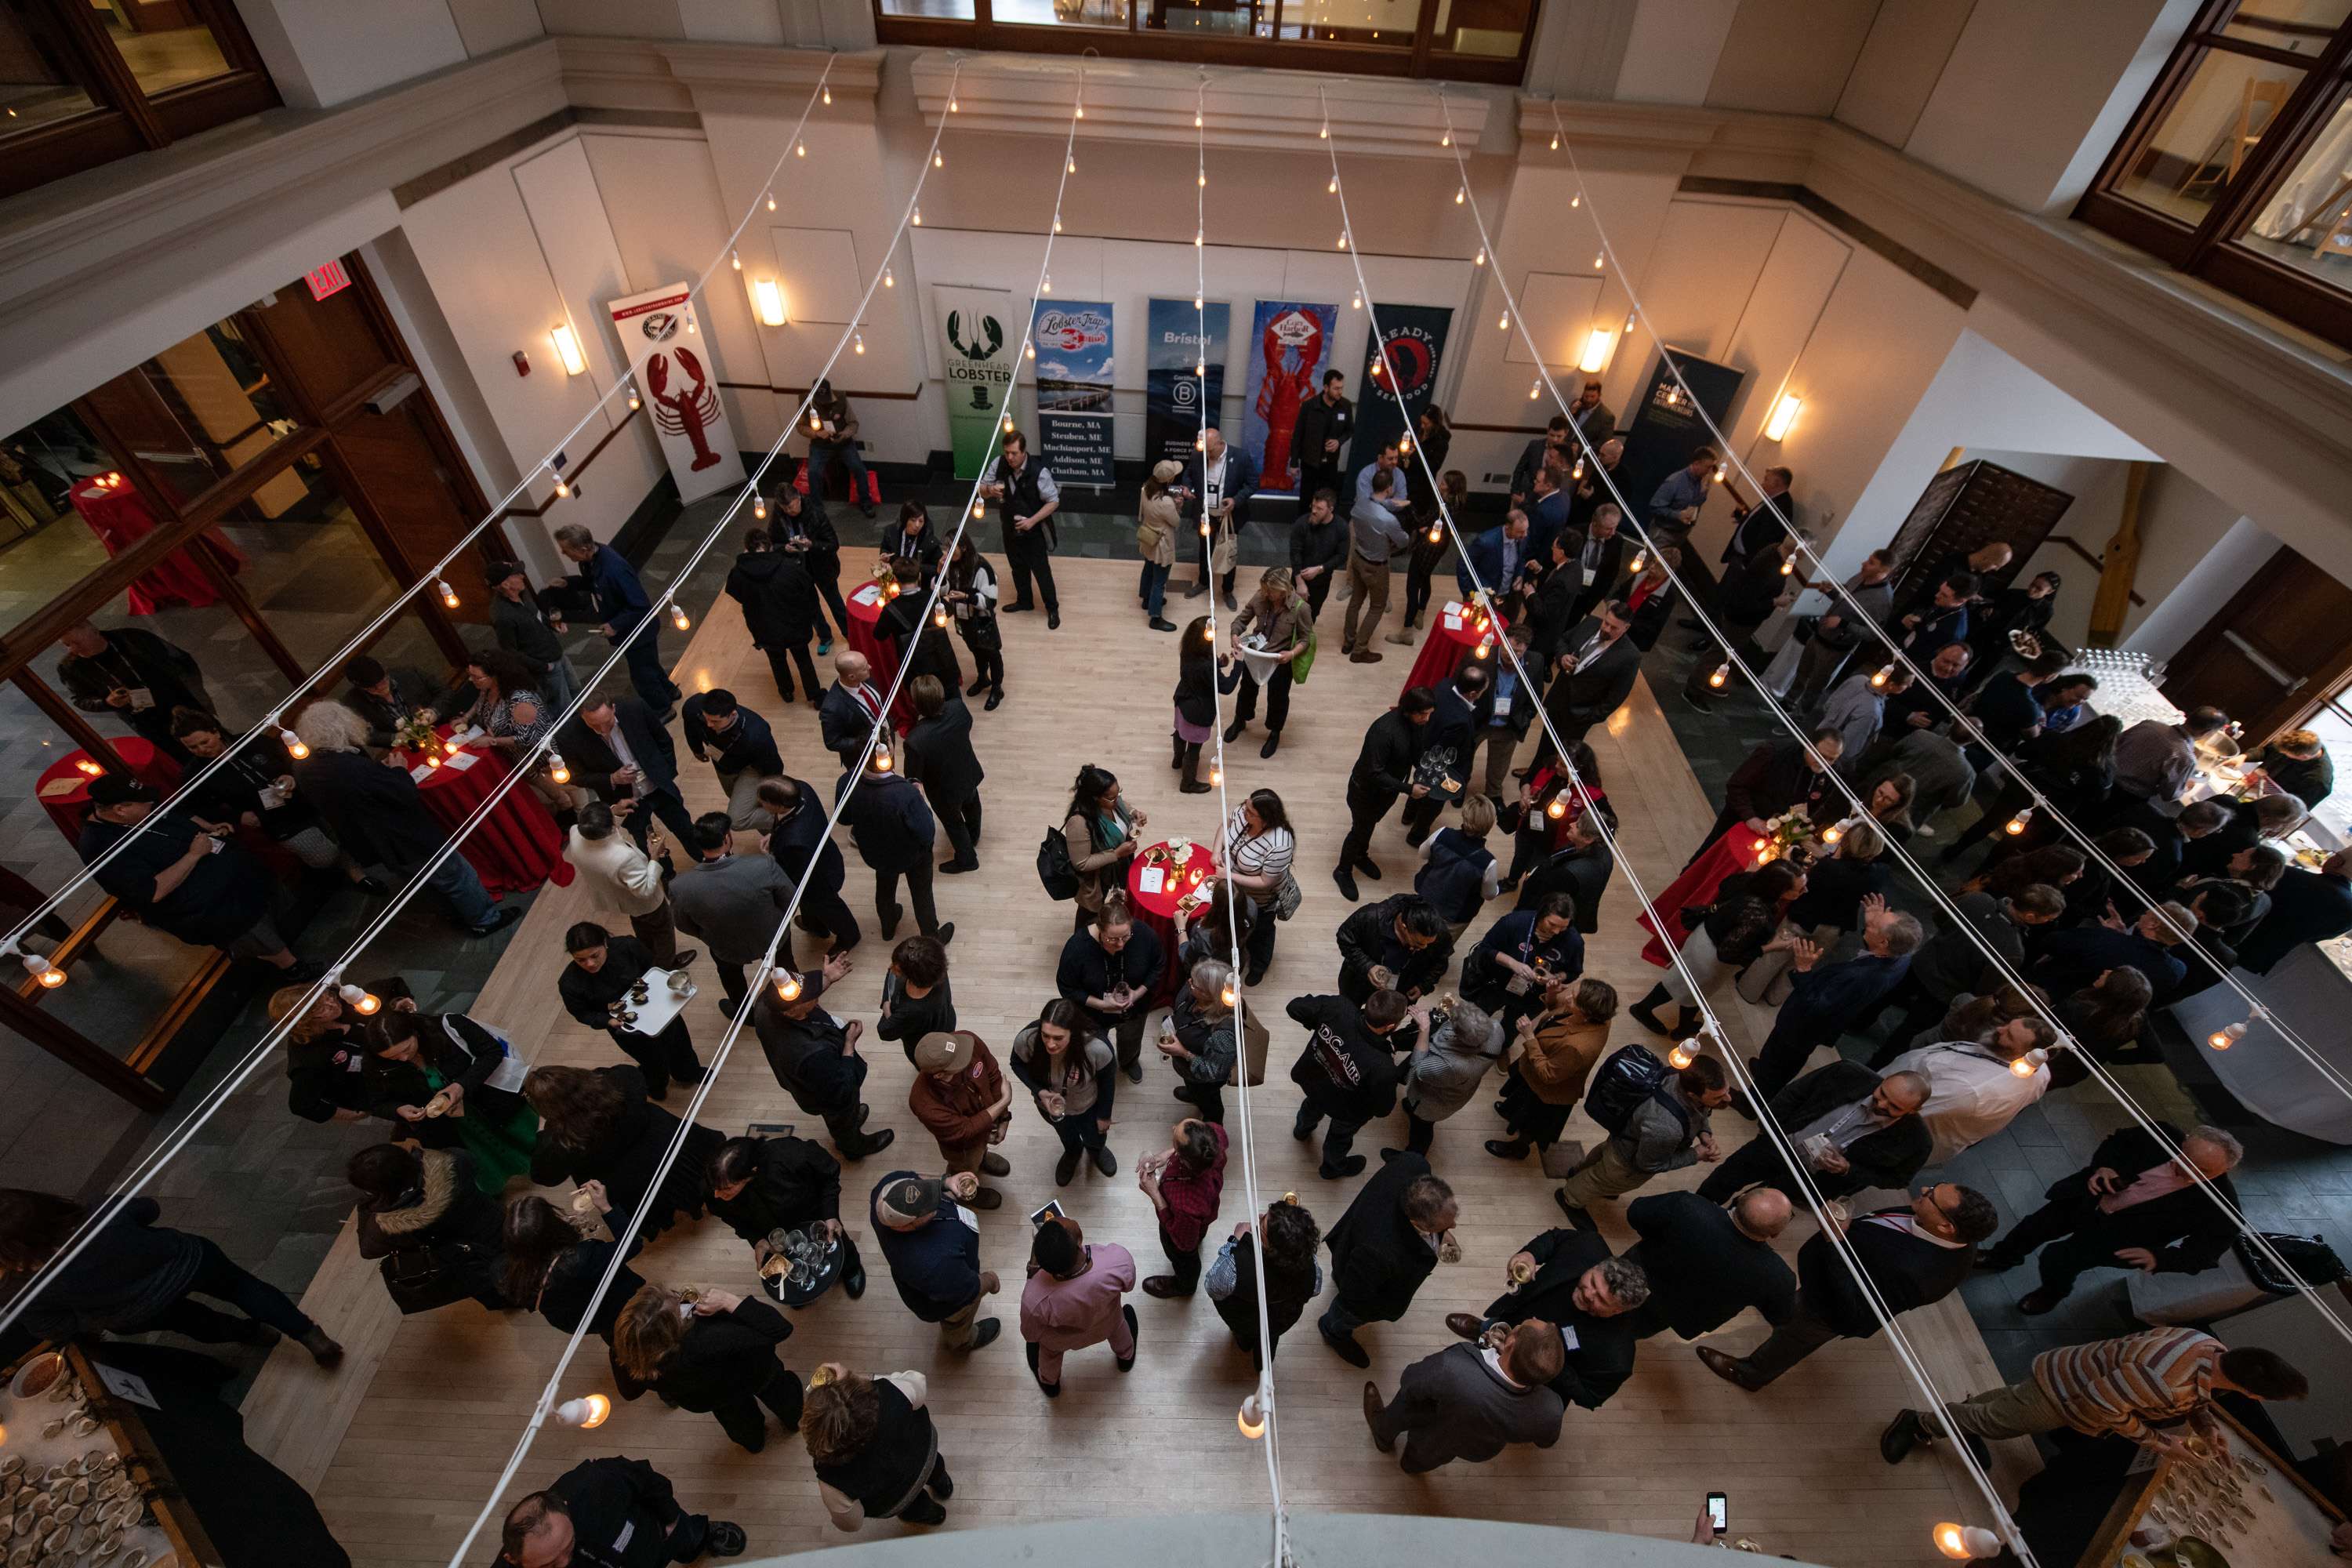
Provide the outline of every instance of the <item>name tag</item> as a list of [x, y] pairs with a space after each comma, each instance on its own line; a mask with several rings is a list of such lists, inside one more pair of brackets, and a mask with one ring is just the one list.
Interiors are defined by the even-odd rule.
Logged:
[[958, 1204], [957, 1208], [957, 1217], [976, 1234], [980, 1231], [980, 1224], [976, 1211]]
[[633, 1519], [625, 1521], [619, 1532], [614, 1541], [612, 1549], [615, 1553], [625, 1552], [634, 1536], [635, 1522]]
[[1494, 700], [1493, 717], [1499, 721], [1507, 717], [1510, 711], [1512, 698], [1507, 695], [1500, 695]]
[[151, 689], [142, 687], [127, 688], [130, 708], [133, 710], [145, 710], [157, 706]]
[[1595, 568], [1588, 566], [1581, 569], [1582, 584], [1588, 587], [1592, 585], [1596, 580], [1597, 573]]
[[1575, 1331], [1571, 1327], [1563, 1326], [1559, 1330], [1566, 1351], [1572, 1352], [1580, 1349], [1580, 1340]]

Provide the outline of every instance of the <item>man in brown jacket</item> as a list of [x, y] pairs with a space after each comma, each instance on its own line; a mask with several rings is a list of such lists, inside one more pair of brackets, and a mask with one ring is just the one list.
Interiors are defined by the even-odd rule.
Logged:
[[1607, 1048], [1609, 1023], [1619, 1008], [1614, 989], [1599, 979], [1554, 979], [1545, 992], [1543, 1011], [1521, 1021], [1517, 1037], [1523, 1052], [1509, 1071], [1499, 1104], [1510, 1138], [1486, 1141], [1486, 1149], [1496, 1157], [1523, 1159], [1531, 1145], [1543, 1150], [1558, 1141], [1569, 1117], [1583, 1093], [1588, 1075]]
[[[910, 1110], [937, 1140], [948, 1172], [1003, 1176], [1010, 1173], [1009, 1163], [989, 1146], [1002, 1138], [1010, 1122], [1010, 1092], [999, 1064], [984, 1042], [969, 1031], [929, 1033], [918, 1045], [913, 1057], [917, 1073], [909, 1095]], [[982, 1185], [968, 1202], [977, 1210], [1001, 1207], [1002, 1194]]]

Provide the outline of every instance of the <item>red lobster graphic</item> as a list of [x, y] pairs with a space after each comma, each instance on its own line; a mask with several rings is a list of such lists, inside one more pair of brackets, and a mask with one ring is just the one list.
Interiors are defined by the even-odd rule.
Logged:
[[651, 356], [645, 368], [656, 424], [666, 434], [686, 436], [696, 454], [689, 471], [698, 471], [721, 462], [721, 456], [710, 448], [704, 436], [705, 426], [719, 417], [719, 405], [696, 354], [682, 346], [673, 352], [692, 383], [692, 391], [670, 395], [667, 391], [668, 374], [667, 355], [659, 352]]

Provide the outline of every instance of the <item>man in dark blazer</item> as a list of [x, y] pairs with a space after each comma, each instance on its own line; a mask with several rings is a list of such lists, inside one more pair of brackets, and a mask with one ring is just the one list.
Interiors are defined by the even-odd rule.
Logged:
[[1525, 513], [1514, 508], [1502, 523], [1484, 531], [1470, 540], [1465, 552], [1457, 552], [1455, 573], [1459, 591], [1465, 603], [1481, 586], [1499, 597], [1508, 592], [1531, 558], [1528, 544], [1528, 521]]
[[[1838, 1058], [1780, 1089], [1770, 1102], [1774, 1121], [1797, 1147], [1817, 1137], [1828, 1140], [1828, 1147], [1808, 1162], [1822, 1196], [1834, 1199], [1865, 1188], [1906, 1189], [1932, 1152], [1933, 1136], [1918, 1112], [1929, 1095], [1930, 1084], [1918, 1073], [1900, 1072], [1884, 1076], [1856, 1062]], [[1800, 1187], [1775, 1144], [1760, 1136], [1736, 1150], [1716, 1167], [1697, 1189], [1702, 1197], [1719, 1204], [1744, 1187], [1759, 1184], [1796, 1197]]]
[[60, 640], [67, 652], [56, 668], [59, 681], [72, 705], [84, 711], [112, 715], [182, 765], [192, 770], [195, 763], [169, 727], [173, 710], [183, 706], [215, 713], [200, 667], [193, 655], [152, 632], [137, 626], [100, 632], [85, 619], [67, 628]]
[[868, 762], [863, 776], [845, 772], [836, 784], [835, 799], [844, 803], [838, 819], [851, 830], [853, 843], [876, 877], [876, 902], [882, 937], [892, 938], [906, 911], [895, 897], [903, 876], [921, 933], [944, 944], [953, 941], [954, 924], [939, 922], [933, 895], [933, 847], [936, 838], [936, 818], [918, 788], [897, 771], [882, 771], [878, 751]]
[[1517, 1328], [1498, 1328], [1490, 1346], [1452, 1345], [1409, 1366], [1401, 1377], [1396, 1400], [1384, 1402], [1375, 1383], [1365, 1383], [1361, 1404], [1375, 1446], [1387, 1454], [1403, 1443], [1399, 1467], [1408, 1475], [1426, 1473], [1457, 1458], [1475, 1463], [1491, 1459], [1513, 1443], [1526, 1442], [1546, 1449], [1557, 1443], [1565, 1406], [1555, 1391], [1563, 1342], [1559, 1327], [1538, 1320]]
[[784, 772], [768, 721], [739, 702], [732, 692], [721, 687], [687, 696], [680, 707], [680, 727], [695, 759], [709, 763], [728, 800], [728, 812], [733, 827], [765, 832], [772, 825], [772, 816], [758, 804], [758, 784], [764, 778], [781, 776]]
[[[1580, 446], [1571, 433], [1570, 416], [1560, 414], [1550, 416], [1545, 435], [1528, 440], [1515, 465], [1510, 479], [1510, 504], [1516, 507], [1525, 505], [1534, 495], [1536, 475], [1549, 463], [1555, 460], [1564, 468], [1570, 465]], [[1606, 432], [1594, 436], [1596, 441], [1606, 439]]]
[[869, 1064], [855, 1049], [865, 1026], [860, 1019], [842, 1023], [819, 1001], [824, 991], [849, 973], [849, 960], [837, 952], [827, 959], [821, 970], [799, 976], [803, 989], [793, 1001], [784, 1001], [773, 984], [759, 984], [754, 992], [751, 1021], [772, 1073], [803, 1113], [822, 1119], [843, 1160], [856, 1161], [890, 1144], [896, 1131], [886, 1126], [870, 1134], [864, 1130], [869, 1109], [860, 1099]]
[[1344, 395], [1345, 374], [1336, 369], [1326, 371], [1320, 379], [1320, 395], [1301, 405], [1294, 428], [1292, 450], [1300, 463], [1298, 514], [1307, 514], [1317, 493], [1326, 489], [1337, 495], [1341, 491], [1346, 456], [1343, 450], [1353, 436], [1356, 421], [1356, 405]]
[[1771, 1246], [1792, 1216], [1790, 1197], [1770, 1187], [1757, 1187], [1727, 1207], [1690, 1192], [1656, 1193], [1638, 1198], [1626, 1208], [1626, 1217], [1641, 1239], [1622, 1256], [1625, 1262], [1639, 1266], [1649, 1282], [1649, 1299], [1625, 1319], [1633, 1335], [1645, 1340], [1669, 1329], [1688, 1340], [1712, 1332], [1748, 1308], [1754, 1308], [1776, 1329], [1794, 1316], [1797, 1279]]
[[2185, 931], [2193, 938], [2200, 927], [2196, 914], [2183, 904], [2167, 903], [2147, 910], [2128, 927], [2099, 921], [2053, 932], [2040, 939], [2025, 977], [2056, 998], [2095, 984], [2104, 972], [2123, 966], [2137, 969], [2147, 979], [2159, 1003], [2187, 977], [2187, 963], [2176, 954]]
[[[1597, 605], [1621, 596], [1616, 590], [1630, 553], [1627, 539], [1620, 530], [1620, 510], [1613, 503], [1595, 508], [1580, 545], [1575, 545], [1568, 559], [1568, 569], [1576, 592], [1570, 613], [1572, 620], [1588, 616]], [[1559, 538], [1572, 543], [1574, 535], [1564, 533]]]
[[1407, 802], [1399, 818], [1407, 830], [1406, 844], [1417, 848], [1433, 829], [1440, 814], [1447, 805], [1456, 804], [1469, 792], [1468, 773], [1479, 732], [1492, 714], [1494, 682], [1487, 664], [1466, 660], [1452, 679], [1435, 689], [1435, 703], [1425, 738], [1427, 750], [1442, 749], [1454, 759], [1447, 773], [1463, 786], [1450, 795], [1442, 788], [1430, 790]]
[[869, 662], [864, 655], [845, 648], [835, 660], [835, 679], [820, 702], [818, 710], [823, 743], [848, 767], [856, 767], [877, 720], [885, 714], [886, 689], [872, 680]]
[[1564, 844], [1529, 872], [1520, 884], [1515, 911], [1540, 909], [1554, 893], [1566, 893], [1574, 899], [1576, 907], [1575, 927], [1587, 937], [1597, 931], [1600, 903], [1614, 868], [1613, 854], [1602, 838], [1590, 809], [1570, 822]]
[[1727, 783], [1725, 802], [1712, 826], [1685, 865], [1692, 863], [1728, 829], [1744, 823], [1752, 832], [1760, 832], [1765, 822], [1798, 805], [1805, 805], [1815, 823], [1829, 823], [1843, 795], [1834, 793], [1827, 773], [1813, 763], [1813, 753], [1832, 768], [1843, 754], [1843, 738], [1834, 729], [1816, 728], [1810, 734], [1811, 752], [1805, 742], [1790, 736], [1760, 743], [1739, 765]]
[[940, 874], [959, 874], [978, 868], [976, 847], [982, 830], [982, 806], [979, 789], [986, 775], [971, 742], [973, 720], [960, 692], [944, 685], [937, 676], [915, 677], [909, 688], [918, 718], [903, 746], [905, 776], [920, 786], [937, 819], [947, 830], [952, 851], [950, 859], [938, 868]]
[[1289, 1076], [1303, 1092], [1292, 1135], [1303, 1142], [1312, 1140], [1318, 1126], [1329, 1120], [1318, 1173], [1324, 1180], [1339, 1180], [1359, 1173], [1367, 1163], [1365, 1155], [1351, 1153], [1355, 1135], [1370, 1121], [1388, 1116], [1395, 1107], [1398, 1081], [1395, 1046], [1412, 1005], [1396, 990], [1378, 990], [1360, 1005], [1342, 995], [1298, 996], [1287, 1003], [1286, 1016], [1307, 1029], [1307, 1039]]
[[[1845, 1239], [1890, 1316], [1931, 1304], [1956, 1290], [1973, 1267], [1976, 1246], [1998, 1227], [1998, 1213], [1989, 1197], [1957, 1183], [1923, 1187], [1908, 1207], [1890, 1208], [1853, 1218]], [[1800, 1291], [1794, 1316], [1748, 1355], [1736, 1358], [1709, 1345], [1697, 1347], [1698, 1359], [1717, 1375], [1750, 1393], [1759, 1391], [1821, 1348], [1840, 1337], [1872, 1338], [1881, 1330], [1880, 1317], [1840, 1251], [1818, 1233], [1801, 1248], [1798, 1263]]]
[[677, 754], [670, 735], [643, 699], [599, 693], [590, 697], [559, 730], [555, 744], [576, 784], [615, 808], [641, 850], [647, 845], [651, 817], [659, 816], [674, 847], [693, 855], [694, 823], [677, 784]]
[[1413, 783], [1414, 765], [1427, 744], [1430, 723], [1437, 703], [1433, 693], [1428, 687], [1412, 687], [1404, 692], [1396, 708], [1378, 717], [1368, 729], [1360, 752], [1349, 773], [1345, 793], [1351, 825], [1343, 840], [1334, 879], [1344, 897], [1352, 902], [1360, 898], [1355, 872], [1378, 880], [1382, 873], [1369, 853], [1372, 830], [1402, 795], [1428, 794], [1427, 786]]
[[[2215, 1265], [2238, 1234], [2232, 1220], [2147, 1131], [2135, 1124], [2108, 1135], [2086, 1165], [2048, 1187], [2045, 1205], [2021, 1220], [1984, 1257], [1983, 1267], [2001, 1272], [2016, 1268], [2040, 1247], [2041, 1286], [2020, 1301], [2020, 1310], [2032, 1316], [2048, 1311], [2067, 1295], [2082, 1271], [2119, 1267], [2147, 1272], [2198, 1273]], [[2233, 1209], [2237, 1199], [2230, 1174], [2243, 1154], [2235, 1137], [2217, 1128], [2201, 1125], [2184, 1136], [2177, 1127], [2160, 1121], [2157, 1127]]]
[[1638, 1338], [1637, 1314], [1652, 1298], [1653, 1285], [1632, 1258], [1614, 1258], [1600, 1235], [1565, 1227], [1549, 1230], [1533, 1239], [1507, 1263], [1505, 1292], [1490, 1304], [1483, 1317], [1459, 1312], [1447, 1314], [1446, 1327], [1462, 1339], [1477, 1342], [1496, 1329], [1540, 1320], [1561, 1330], [1565, 1355], [1562, 1368], [1549, 1384], [1564, 1403], [1598, 1410], [1622, 1384], [1633, 1372]]
[[1562, 640], [1543, 704], [1550, 726], [1529, 762], [1530, 772], [1555, 757], [1551, 731], [1557, 732], [1559, 743], [1571, 746], [1583, 740], [1590, 729], [1603, 722], [1629, 698], [1641, 666], [1641, 650], [1629, 639], [1633, 614], [1622, 601], [1611, 601], [1572, 627]]
[[[1749, 1061], [1753, 1092], [1769, 1098], [1797, 1077], [1814, 1050], [1867, 1020], [1905, 977], [1926, 937], [1917, 918], [1888, 910], [1884, 897], [1873, 894], [1863, 900], [1863, 951], [1847, 960], [1822, 964], [1821, 950], [1809, 939], [1798, 938], [1791, 949], [1792, 989], [1781, 1005], [1759, 1056]], [[1743, 1114], [1753, 1114], [1744, 1099], [1734, 1099]]]
[[[748, 967], [763, 963], [769, 946], [791, 905], [793, 882], [772, 857], [756, 851], [744, 855], [732, 850], [732, 823], [724, 812], [710, 812], [697, 819], [697, 863], [679, 872], [668, 888], [678, 930], [705, 942], [722, 985], [724, 1010], [730, 1017], [739, 1016], [758, 977], [747, 975]], [[779, 943], [780, 951], [789, 957], [789, 942]]]
[[[1220, 431], [1213, 425], [1203, 432], [1205, 450], [1195, 450], [1186, 460], [1183, 480], [1182, 514], [1195, 539], [1200, 574], [1188, 597], [1206, 591], [1214, 548], [1220, 541], [1235, 535], [1248, 518], [1249, 505], [1257, 489], [1261, 476], [1250, 454], [1225, 442]], [[1223, 574], [1222, 599], [1227, 611], [1236, 610], [1234, 589], [1237, 566]], [[1210, 534], [1201, 534], [1199, 525], [1205, 515], [1214, 523]]]
[[2265, 974], [2303, 944], [2328, 940], [2352, 930], [2352, 848], [2332, 855], [2316, 873], [2291, 864], [2271, 893], [2271, 912], [2253, 929], [2239, 951], [2239, 965], [2252, 973]]
[[607, 639], [621, 648], [635, 690], [666, 720], [681, 696], [660, 653], [660, 624], [634, 565], [609, 545], [599, 542], [586, 527], [574, 524], [555, 529], [553, 538], [559, 551], [579, 571], [548, 584], [545, 597], [574, 618], [597, 625]]
[[845, 879], [845, 863], [829, 831], [828, 814], [811, 784], [789, 776], [762, 781], [761, 800], [774, 819], [767, 839], [770, 853], [796, 886], [809, 873], [795, 921], [803, 930], [830, 937], [833, 953], [846, 952], [862, 940], [856, 918], [841, 895]]
[[1317, 1324], [1322, 1338], [1343, 1360], [1359, 1368], [1370, 1365], [1369, 1352], [1355, 1339], [1355, 1331], [1367, 1322], [1397, 1321], [1405, 1314], [1418, 1288], [1433, 1269], [1443, 1237], [1456, 1224], [1457, 1205], [1451, 1186], [1433, 1174], [1426, 1157], [1408, 1152], [1391, 1159], [1363, 1186], [1325, 1239], [1332, 1257], [1333, 1297]]

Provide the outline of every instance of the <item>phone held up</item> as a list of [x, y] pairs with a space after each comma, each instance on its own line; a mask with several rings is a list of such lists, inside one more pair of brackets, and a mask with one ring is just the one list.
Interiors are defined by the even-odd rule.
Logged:
[[1720, 1536], [1727, 1528], [1727, 1495], [1719, 1491], [1711, 1491], [1706, 1494], [1706, 1504], [1708, 1521], [1713, 1531]]

